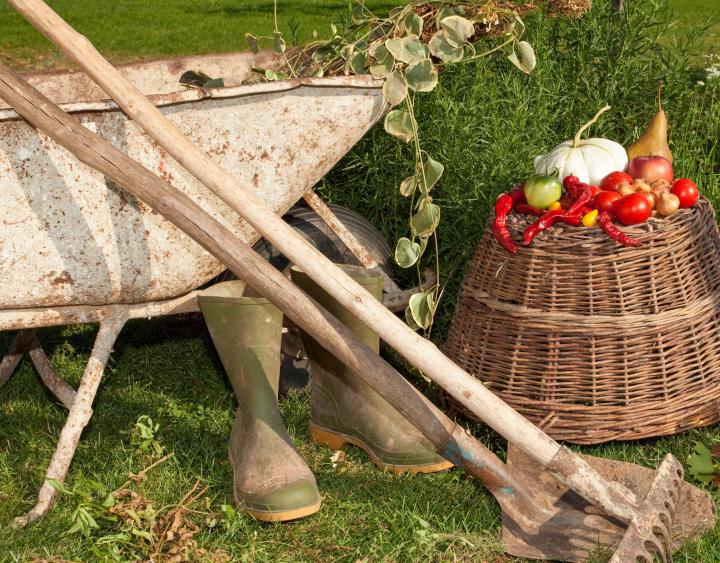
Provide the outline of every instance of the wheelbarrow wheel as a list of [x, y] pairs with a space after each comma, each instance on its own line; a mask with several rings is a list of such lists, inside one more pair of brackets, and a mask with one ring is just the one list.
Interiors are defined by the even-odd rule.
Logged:
[[[316, 212], [304, 204], [300, 203], [291, 208], [284, 217], [287, 223], [291, 226], [333, 262], [338, 263], [360, 265], [358, 260], [340, 239], [320, 217]], [[326, 204], [351, 233], [357, 238], [359, 242], [386, 272], [391, 275], [393, 267], [392, 256], [392, 251], [381, 234], [372, 224], [359, 214], [339, 205]], [[265, 239], [260, 239], [253, 248], [261, 255], [267, 259], [278, 269], [284, 272], [288, 272], [291, 265], [286, 257]]]

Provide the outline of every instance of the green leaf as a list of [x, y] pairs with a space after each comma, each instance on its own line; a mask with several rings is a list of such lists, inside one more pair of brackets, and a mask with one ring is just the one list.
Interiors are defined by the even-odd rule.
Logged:
[[245, 36], [246, 41], [249, 47], [253, 53], [260, 53], [259, 39], [250, 33], [246, 33]]
[[410, 309], [411, 316], [414, 322], [421, 328], [426, 329], [432, 324], [434, 309], [434, 291], [427, 291], [414, 294], [410, 297], [408, 308]]
[[441, 19], [440, 26], [446, 33], [447, 39], [457, 47], [462, 46], [474, 33], [474, 26], [472, 22], [463, 17], [456, 15], [452, 15]]
[[444, 171], [444, 165], [428, 156], [423, 163], [421, 169], [417, 175], [418, 179], [418, 185], [423, 193], [427, 194], [439, 180]]
[[64, 494], [72, 496], [74, 493], [64, 485], [65, 484], [57, 480], [52, 478], [46, 478], [46, 480], [50, 485], [52, 487], [56, 490]]
[[365, 74], [367, 71], [368, 61], [368, 57], [366, 52], [362, 51], [356, 51], [351, 60], [351, 67], [354, 73], [358, 75]]
[[383, 42], [377, 41], [378, 42], [371, 43], [368, 50], [370, 56], [375, 59], [379, 63], [383, 63], [390, 55], [390, 53]]
[[394, 257], [399, 266], [403, 268], [407, 268], [412, 266], [416, 263], [420, 256], [420, 252], [421, 248], [419, 244], [405, 237], [401, 237], [398, 241], [395, 251]]
[[429, 59], [429, 48], [421, 41], [417, 35], [409, 35], [403, 39], [405, 44], [404, 47], [407, 59], [405, 62], [408, 64], [426, 59]]
[[457, 13], [455, 9], [451, 7], [444, 7], [437, 13], [435, 21], [436, 27], [441, 30], [441, 22], [446, 18], [453, 15], [456, 15]]
[[422, 32], [424, 23], [422, 18], [418, 14], [413, 11], [406, 16], [404, 20], [406, 35], [413, 35], [420, 36]]
[[274, 49], [277, 54], [281, 54], [285, 52], [286, 47], [285, 42], [281, 35], [281, 33], [276, 31], [273, 35], [274, 35]]
[[428, 45], [431, 54], [444, 62], [453, 62], [461, 60], [464, 54], [464, 50], [462, 46], [459, 47], [454, 45], [449, 41], [444, 31], [440, 31], [433, 35]]
[[527, 74], [530, 74], [534, 69], [536, 65], [536, 59], [534, 51], [531, 45], [525, 41], [520, 41], [515, 44], [513, 51], [507, 58], [518, 68]]
[[405, 313], [404, 315], [406, 323], [412, 330], [418, 330], [420, 327], [415, 321], [412, 314], [411, 308], [409, 306], [405, 308]]
[[417, 187], [417, 177], [414, 175], [403, 180], [400, 185], [400, 192], [402, 196], [408, 197], [412, 195], [415, 191]]
[[440, 208], [436, 205], [427, 201], [423, 200], [419, 211], [412, 216], [411, 221], [411, 226], [413, 235], [423, 237], [428, 237], [435, 231], [440, 220]]
[[438, 74], [430, 59], [425, 59], [409, 65], [405, 71], [405, 75], [409, 88], [415, 91], [422, 92], [428, 92], [433, 90], [437, 84], [438, 80]]
[[287, 74], [281, 71], [275, 71], [268, 69], [265, 72], [265, 78], [270, 81], [276, 81], [283, 80], [287, 79]]
[[350, 72], [352, 61], [352, 56], [355, 48], [354, 44], [348, 44], [343, 47], [340, 52], [341, 58], [345, 61], [344, 68], [344, 74], [348, 75]]
[[225, 84], [224, 83], [224, 79], [222, 78], [214, 78], [204, 83], [203, 88], [208, 88], [206, 89], [215, 88], [224, 88]]
[[688, 460], [688, 471], [691, 476], [702, 482], [710, 482], [715, 474], [715, 469], [712, 457], [711, 452], [705, 444], [698, 442], [693, 449], [695, 453], [690, 456]]
[[375, 43], [370, 45], [369, 52], [370, 56], [374, 58], [378, 63], [370, 66], [370, 73], [376, 78], [384, 78], [393, 71], [395, 63], [394, 58], [382, 43]]
[[384, 127], [387, 132], [406, 143], [413, 139], [414, 136], [411, 117], [408, 112], [400, 110], [392, 110], [387, 115], [384, 122]]
[[385, 40], [385, 46], [392, 56], [399, 61], [408, 64], [428, 58], [429, 52], [426, 46], [422, 43], [417, 35], [411, 35], [401, 38], [393, 38]]
[[392, 71], [386, 78], [383, 88], [384, 97], [391, 106], [395, 106], [401, 103], [406, 98], [408, 91], [408, 85], [402, 73], [398, 71]]

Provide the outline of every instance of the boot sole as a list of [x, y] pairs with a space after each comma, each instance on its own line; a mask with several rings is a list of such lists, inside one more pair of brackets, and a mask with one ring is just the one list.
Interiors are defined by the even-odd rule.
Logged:
[[319, 511], [321, 506], [321, 501], [316, 502], [318, 503], [301, 508], [285, 511], [276, 511], [272, 512], [251, 510], [247, 508], [245, 509], [248, 514], [257, 520], [265, 522], [279, 522], [299, 519], [315, 513]]
[[446, 460], [442, 462], [432, 464], [414, 465], [401, 465], [384, 463], [372, 450], [369, 446], [360, 440], [344, 434], [332, 431], [310, 424], [309, 429], [311, 439], [315, 442], [326, 446], [335, 451], [343, 449], [346, 444], [351, 444], [365, 451], [376, 466], [383, 470], [397, 474], [410, 473], [431, 473], [443, 471], [452, 468], [453, 464]]

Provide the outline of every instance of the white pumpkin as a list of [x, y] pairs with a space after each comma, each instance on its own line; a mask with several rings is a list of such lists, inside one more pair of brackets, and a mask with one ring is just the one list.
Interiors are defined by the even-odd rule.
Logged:
[[580, 181], [593, 185], [599, 185], [603, 178], [611, 172], [616, 171], [625, 171], [628, 163], [627, 153], [623, 146], [612, 140], [601, 138], [580, 139], [581, 134], [596, 121], [603, 112], [608, 110], [611, 106], [606, 106], [597, 113], [595, 117], [578, 131], [573, 140], [563, 142], [546, 155], [537, 156], [534, 161], [535, 171], [540, 174], [558, 174], [561, 180], [570, 175], [576, 175]]

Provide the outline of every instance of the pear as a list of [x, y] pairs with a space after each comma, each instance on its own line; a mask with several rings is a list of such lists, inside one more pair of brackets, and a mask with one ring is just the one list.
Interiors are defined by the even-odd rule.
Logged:
[[672, 163], [672, 154], [667, 141], [667, 131], [668, 125], [666, 115], [662, 108], [661, 97], [661, 89], [662, 83], [658, 84], [658, 110], [643, 133], [633, 144], [628, 147], [627, 152], [629, 161], [636, 157], [643, 156], [662, 156]]

